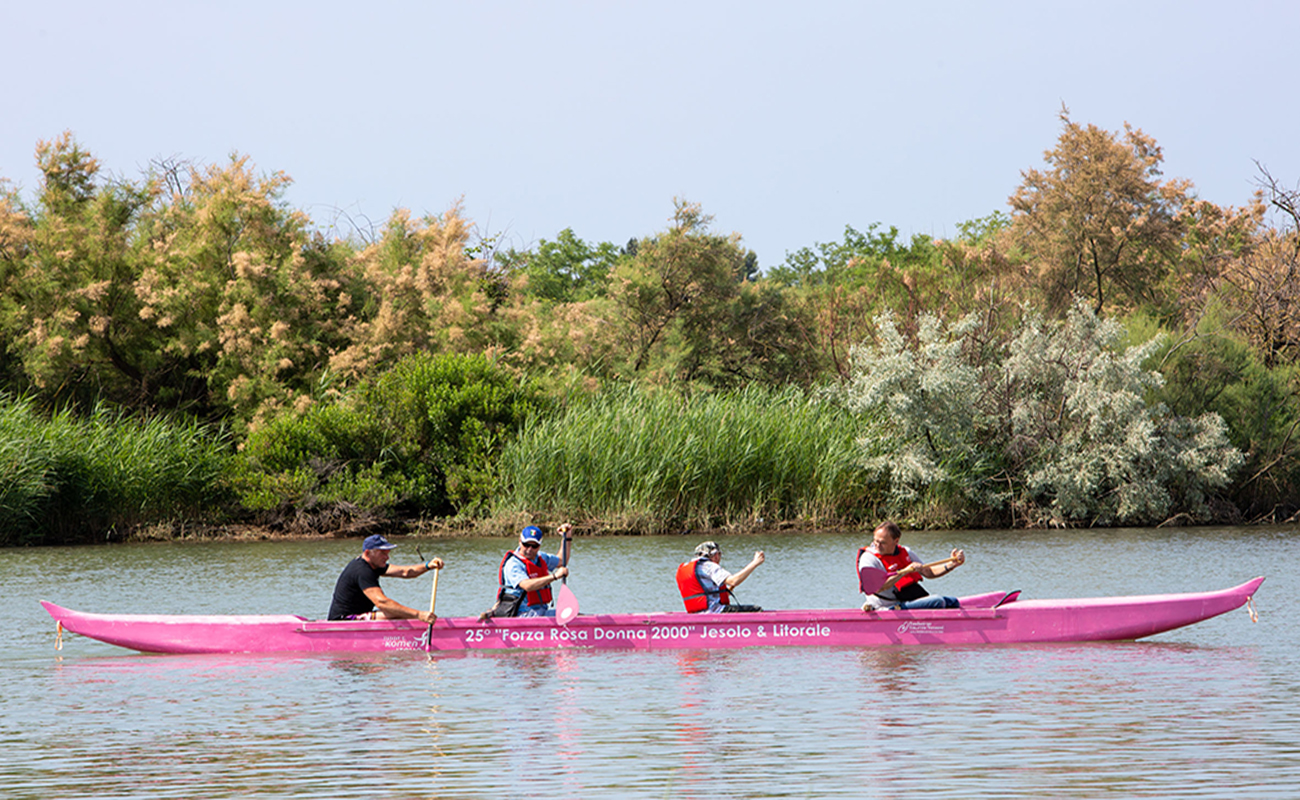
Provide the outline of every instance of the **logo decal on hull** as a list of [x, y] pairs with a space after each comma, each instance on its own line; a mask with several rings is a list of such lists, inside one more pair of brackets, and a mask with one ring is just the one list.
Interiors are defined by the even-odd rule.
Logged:
[[896, 630], [900, 634], [922, 635], [927, 634], [935, 635], [942, 634], [946, 631], [943, 625], [931, 623], [927, 621], [920, 621], [910, 620], [900, 624]]

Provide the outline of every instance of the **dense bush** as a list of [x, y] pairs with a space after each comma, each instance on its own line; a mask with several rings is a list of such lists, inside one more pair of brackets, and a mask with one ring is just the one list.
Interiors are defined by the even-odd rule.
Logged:
[[1240, 479], [1233, 484], [1228, 493], [1243, 520], [1286, 518], [1300, 510], [1300, 417], [1300, 367], [1289, 363], [1268, 367], [1258, 353], [1239, 337], [1207, 321], [1196, 334], [1176, 347], [1171, 344], [1157, 353], [1159, 367], [1168, 380], [1156, 396], [1178, 414], [1189, 416], [1212, 412], [1224, 418], [1230, 442], [1246, 456]]
[[541, 396], [484, 357], [417, 354], [402, 359], [389, 371], [331, 404], [316, 404], [303, 413], [288, 414], [253, 432], [245, 444], [238, 484], [243, 504], [252, 509], [312, 509], [321, 504], [346, 503], [383, 516], [398, 513], [439, 515], [474, 514], [485, 508], [497, 486], [497, 456], [508, 436], [539, 409]]

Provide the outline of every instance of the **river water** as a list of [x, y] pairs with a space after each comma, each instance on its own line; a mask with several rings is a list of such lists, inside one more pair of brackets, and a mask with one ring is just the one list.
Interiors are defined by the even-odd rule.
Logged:
[[[949, 595], [1021, 588], [1024, 599], [1199, 591], [1269, 576], [1254, 601], [1258, 622], [1245, 609], [1140, 642], [1020, 646], [852, 648], [756, 648], [728, 651], [553, 651], [430, 657], [423, 653], [292, 656], [172, 656], [137, 654], [67, 633], [56, 651], [54, 626], [38, 599], [93, 612], [290, 613], [323, 618], [338, 569], [359, 550], [359, 541], [192, 543], [0, 550], [10, 597], [10, 622], [0, 634], [0, 796], [8, 798], [156, 798], [277, 797], [362, 798], [577, 797], [1130, 798], [1290, 798], [1300, 796], [1300, 643], [1285, 613], [1297, 592], [1300, 531], [1293, 527], [906, 533], [903, 541], [931, 561], [963, 546], [969, 563], [928, 587]], [[802, 535], [722, 538], [723, 565], [738, 570], [759, 547], [769, 559], [740, 589], [738, 601], [774, 608], [856, 607], [853, 552], [868, 535]], [[578, 538], [569, 585], [588, 613], [675, 610], [681, 606], [671, 574], [697, 543], [693, 538]], [[394, 563], [414, 563], [416, 547], [449, 563], [440, 580], [436, 608], [441, 615], [470, 616], [489, 606], [504, 540], [407, 541], [395, 553]], [[430, 579], [385, 580], [385, 591], [410, 606], [428, 606]]]

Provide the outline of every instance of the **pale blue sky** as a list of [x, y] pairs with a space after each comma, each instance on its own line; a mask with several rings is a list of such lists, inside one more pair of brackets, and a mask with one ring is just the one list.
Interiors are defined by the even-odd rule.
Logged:
[[701, 203], [720, 233], [739, 232], [767, 268], [801, 246], [840, 239], [845, 226], [895, 225], [905, 234], [955, 235], [955, 223], [1003, 210], [1024, 169], [1037, 167], [1059, 133], [1058, 111], [1064, 102], [1075, 121], [1119, 131], [1126, 121], [1154, 136], [1164, 149], [1166, 177], [1190, 178], [1203, 198], [1228, 206], [1246, 203], [1257, 181], [1256, 159], [1288, 187], [1300, 184], [1300, 104], [1294, 95], [1300, 2], [765, 2], [275, 2], [51, 2], [0, 6], [0, 35], [8, 76], [0, 123], [0, 174], [29, 194], [36, 185], [34, 145], [67, 129], [114, 174], [136, 178], [152, 159], [176, 157], [212, 164], [238, 150], [265, 172], [284, 171], [295, 180], [285, 199], [324, 227], [342, 211], [380, 223], [396, 207], [439, 214], [458, 200], [481, 230], [525, 248], [570, 226], [583, 240], [622, 242], [665, 229], [675, 196]]

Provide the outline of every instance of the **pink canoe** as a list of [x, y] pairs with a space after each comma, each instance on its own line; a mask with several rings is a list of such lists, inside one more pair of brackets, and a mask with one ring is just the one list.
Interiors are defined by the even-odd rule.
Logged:
[[316, 621], [293, 615], [172, 615], [84, 613], [41, 601], [62, 629], [114, 645], [146, 652], [175, 653], [366, 652], [410, 650], [443, 653], [489, 650], [582, 648], [637, 649], [734, 648], [752, 646], [835, 646], [868, 647], [900, 645], [1015, 643], [1133, 640], [1203, 621], [1246, 605], [1265, 578], [1260, 577], [1230, 589], [1210, 592], [1103, 598], [1019, 601], [1017, 591], [963, 597], [960, 609], [864, 612], [857, 610], [803, 610], [711, 615], [679, 613], [580, 615], [564, 625], [551, 618], [439, 618], [433, 626], [415, 621]]

